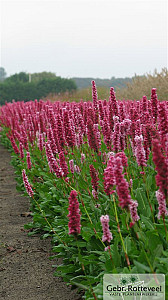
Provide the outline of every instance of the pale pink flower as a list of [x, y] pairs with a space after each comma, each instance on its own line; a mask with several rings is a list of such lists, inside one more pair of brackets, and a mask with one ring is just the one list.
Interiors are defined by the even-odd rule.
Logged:
[[135, 154], [138, 165], [142, 167], [145, 166], [146, 166], [146, 156], [144, 148], [142, 143], [143, 141], [143, 136], [141, 135], [139, 136], [135, 136], [135, 144], [136, 142], [135, 150]]
[[32, 189], [32, 187], [28, 180], [28, 178], [26, 174], [25, 169], [23, 169], [22, 172], [23, 182], [27, 192], [31, 198], [32, 196], [33, 198], [34, 193]]
[[101, 223], [102, 225], [103, 233], [102, 240], [103, 242], [107, 241], [109, 244], [112, 239], [113, 239], [112, 234], [109, 229], [109, 216], [107, 215], [102, 215], [100, 218]]
[[74, 167], [74, 160], [73, 159], [69, 161], [70, 170], [72, 174], [74, 174], [74, 170], [75, 172]]
[[133, 223], [137, 222], [140, 218], [137, 213], [137, 209], [138, 205], [137, 201], [133, 201], [132, 199], [130, 206], [129, 204], [129, 208], [131, 215], [131, 216]]
[[159, 220], [161, 216], [164, 217], [167, 215], [168, 215], [168, 211], [166, 207], [166, 200], [165, 196], [162, 191], [158, 190], [156, 192], [156, 196], [159, 206], [159, 212], [157, 217], [158, 217]]

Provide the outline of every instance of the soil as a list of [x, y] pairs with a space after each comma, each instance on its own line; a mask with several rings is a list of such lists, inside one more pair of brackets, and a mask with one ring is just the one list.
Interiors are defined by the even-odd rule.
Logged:
[[20, 195], [22, 194], [16, 191], [16, 186], [14, 170], [10, 163], [10, 153], [0, 144], [0, 299], [5, 300], [71, 300], [80, 300], [82, 299], [81, 295], [77, 294], [77, 290], [73, 290], [64, 283], [61, 278], [53, 277], [54, 269], [51, 265], [61, 263], [60, 259], [50, 261], [48, 257], [52, 255], [52, 247], [49, 239], [43, 240], [37, 235], [29, 237], [23, 225], [31, 221], [31, 216], [26, 212], [29, 212], [29, 199]]

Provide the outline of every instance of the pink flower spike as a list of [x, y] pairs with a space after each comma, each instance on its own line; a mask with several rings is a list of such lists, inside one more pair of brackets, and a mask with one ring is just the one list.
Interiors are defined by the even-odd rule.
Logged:
[[43, 135], [44, 134], [40, 133], [38, 139], [38, 147], [41, 152], [43, 149], [43, 143], [44, 145], [43, 140]]
[[74, 165], [74, 171], [79, 174], [81, 171], [78, 165]]
[[120, 157], [117, 157], [115, 160], [115, 164], [114, 171], [116, 182], [116, 188], [118, 196], [119, 202], [119, 206], [120, 204], [121, 208], [127, 208], [132, 202], [131, 197], [129, 193], [129, 187], [128, 183], [125, 179], [123, 173], [122, 175], [123, 169], [122, 162]]
[[27, 152], [27, 165], [28, 169], [31, 169], [31, 161], [30, 154], [31, 153]]
[[16, 154], [19, 154], [19, 150], [16, 144], [13, 136], [10, 136], [9, 138], [11, 142], [13, 149]]
[[122, 161], [122, 165], [125, 167], [128, 167], [128, 162], [127, 157], [124, 152], [119, 152], [115, 154], [115, 157], [120, 157]]
[[75, 235], [80, 234], [81, 229], [80, 218], [80, 214], [79, 203], [77, 197], [77, 192], [73, 190], [72, 190], [70, 194], [69, 201], [69, 209], [68, 207], [69, 213], [68, 215], [69, 221], [68, 225], [69, 229], [69, 235], [71, 234]]
[[159, 190], [156, 191], [156, 196], [159, 206], [159, 212], [157, 217], [158, 217], [159, 220], [162, 215], [163, 219], [167, 214], [168, 216], [168, 211], [166, 207], [166, 199], [164, 193]]
[[54, 156], [51, 149], [49, 142], [46, 142], [45, 144], [46, 156], [48, 161], [49, 169], [50, 167], [50, 172], [54, 172], [58, 178], [63, 176], [63, 172], [59, 165], [58, 165], [57, 161]]
[[110, 246], [106, 246], [108, 247], [105, 247], [104, 251], [106, 251], [110, 250]]
[[97, 191], [94, 189], [92, 190], [92, 194], [95, 200], [96, 198], [97, 200], [98, 195]]
[[108, 195], [112, 195], [110, 194], [114, 193], [114, 189], [113, 191], [114, 186], [116, 183], [114, 172], [114, 157], [115, 156], [111, 155], [108, 162], [107, 167], [104, 171], [104, 187], [105, 193]]
[[85, 154], [81, 153], [81, 162], [82, 164], [85, 160]]
[[64, 152], [63, 151], [59, 153], [59, 163], [62, 170], [64, 174], [63, 175], [64, 177], [68, 177], [67, 176], [69, 172], [68, 171], [68, 166], [65, 159]]
[[95, 130], [94, 126], [93, 121], [89, 118], [87, 122], [87, 131], [88, 143], [90, 147], [90, 148], [94, 149], [95, 152], [99, 152], [100, 144], [99, 135], [98, 137], [98, 132]]
[[91, 83], [92, 83], [92, 92], [93, 104], [95, 115], [95, 122], [97, 125], [98, 121], [98, 96], [96, 86], [94, 79]]
[[25, 158], [24, 157], [23, 144], [21, 142], [19, 145], [20, 155], [21, 159]]
[[27, 192], [31, 198], [32, 196], [33, 198], [34, 193], [32, 189], [32, 187], [29, 182], [28, 179], [27, 175], [26, 174], [25, 169], [23, 169], [22, 172], [23, 182]]
[[137, 209], [138, 205], [137, 201], [133, 201], [132, 199], [130, 206], [129, 204], [129, 209], [131, 214], [132, 222], [134, 223], [140, 219], [140, 218], [137, 213]]
[[136, 146], [135, 149], [135, 154], [137, 161], [138, 165], [142, 167], [145, 166], [146, 166], [146, 156], [144, 148], [142, 143], [143, 141], [143, 137], [141, 134], [140, 136], [136, 136], [135, 139]]
[[158, 101], [156, 92], [156, 88], [152, 88], [151, 95], [151, 102], [152, 112], [155, 123], [156, 123], [157, 119], [158, 107]]
[[112, 234], [109, 229], [109, 216], [107, 215], [102, 215], [100, 218], [101, 223], [102, 225], [103, 233], [102, 240], [103, 242], [107, 241], [109, 244], [110, 242], [113, 238]]
[[93, 189], [97, 192], [98, 188], [98, 184], [99, 180], [98, 176], [97, 171], [94, 167], [95, 166], [91, 165], [89, 166], [90, 170], [91, 181]]
[[74, 170], [75, 172], [74, 167], [74, 160], [73, 159], [69, 161], [70, 170], [72, 174], [74, 174]]
[[156, 179], [156, 183], [160, 190], [162, 192], [165, 194], [165, 198], [167, 197], [168, 193], [168, 162], [166, 158], [163, 154], [161, 146], [158, 140], [156, 139], [154, 139], [152, 143], [153, 147], [153, 159], [157, 173], [155, 177]]

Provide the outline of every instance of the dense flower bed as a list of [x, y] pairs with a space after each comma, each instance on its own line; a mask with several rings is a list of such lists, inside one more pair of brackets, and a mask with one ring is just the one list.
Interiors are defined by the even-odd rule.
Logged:
[[156, 89], [152, 89], [150, 101], [145, 96], [139, 101], [116, 101], [114, 89], [111, 87], [109, 101], [98, 99], [94, 80], [92, 86], [93, 101], [75, 103], [63, 102], [38, 101], [6, 103], [0, 110], [0, 115], [2, 142], [7, 145], [12, 145], [12, 162], [15, 167], [18, 184], [18, 189], [26, 190], [31, 198], [31, 206], [33, 221], [27, 228], [34, 228], [33, 233], [40, 230], [44, 232], [44, 238], [51, 235], [54, 243], [53, 249], [57, 256], [63, 258], [63, 264], [57, 267], [55, 275], [63, 277], [65, 281], [86, 291], [84, 299], [102, 299], [102, 278], [105, 273], [163, 273], [168, 275], [168, 211], [166, 207], [168, 203], [168, 102], [164, 101], [160, 102], [157, 98]]

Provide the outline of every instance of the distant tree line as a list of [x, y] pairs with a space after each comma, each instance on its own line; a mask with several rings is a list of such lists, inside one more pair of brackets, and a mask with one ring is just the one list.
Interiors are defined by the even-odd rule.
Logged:
[[[3, 72], [2, 68], [0, 68], [0, 82], [0, 105], [4, 104], [6, 101], [8, 102], [14, 99], [17, 101], [27, 101], [31, 100], [38, 99], [45, 97], [49, 94], [52, 93], [56, 94], [66, 92], [66, 91], [70, 92], [77, 89], [75, 82], [71, 79], [67, 79], [57, 76], [53, 73], [49, 72], [35, 73], [30, 75], [24, 72], [18, 73], [6, 78], [6, 72]], [[1, 75], [2, 72], [2, 77]]]
[[115, 87], [121, 88], [126, 87], [127, 83], [131, 83], [132, 82], [132, 78], [127, 77], [125, 78], [119, 78], [111, 77], [111, 79], [107, 79], [93, 78], [84, 78], [72, 77], [74, 78], [70, 78], [76, 83], [78, 89], [84, 89], [91, 86], [91, 81], [94, 80], [95, 80], [97, 86], [101, 87], [105, 87], [109, 88], [112, 87], [117, 88]]

